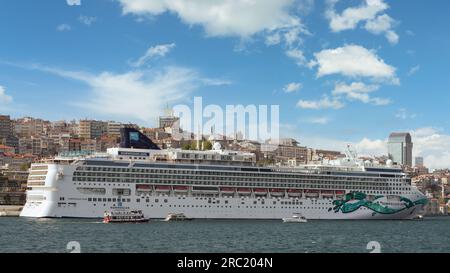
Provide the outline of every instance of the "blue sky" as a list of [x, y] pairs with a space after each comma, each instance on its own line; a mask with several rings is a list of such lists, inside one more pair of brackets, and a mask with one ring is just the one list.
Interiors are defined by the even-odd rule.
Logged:
[[88, 118], [109, 119], [151, 125], [164, 106], [182, 103], [190, 105], [194, 96], [202, 96], [205, 104], [270, 104], [280, 104], [280, 121], [283, 135], [297, 138], [303, 144], [317, 147], [342, 149], [345, 143], [353, 143], [362, 153], [381, 154], [385, 152], [384, 141], [391, 131], [410, 131], [416, 144], [415, 155], [425, 156], [425, 162], [437, 167], [450, 166], [449, 81], [447, 66], [450, 60], [449, 3], [445, 1], [400, 0], [396, 1], [370, 0], [331, 0], [325, 1], [303, 0], [220, 1], [140, 0], [98, 0], [94, 1], [60, 0], [43, 1], [19, 0], [15, 1], [0, 1], [0, 111], [14, 117], [33, 116], [52, 120]]

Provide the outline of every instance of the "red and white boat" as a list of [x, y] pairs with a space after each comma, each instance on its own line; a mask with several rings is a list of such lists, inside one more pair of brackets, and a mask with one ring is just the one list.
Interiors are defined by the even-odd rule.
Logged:
[[155, 190], [156, 192], [160, 192], [167, 193], [171, 191], [171, 186], [155, 186]]
[[264, 196], [268, 194], [268, 189], [256, 188], [254, 190], [254, 194], [260, 196]]
[[283, 189], [270, 189], [270, 195], [274, 197], [281, 197], [285, 196], [285, 190]]
[[320, 194], [320, 191], [318, 190], [305, 190], [305, 196], [308, 198], [318, 198]]
[[235, 188], [227, 187], [224, 187], [220, 188], [220, 190], [222, 194], [231, 195], [235, 193], [236, 191], [236, 189]]
[[291, 197], [301, 197], [302, 195], [302, 193], [303, 191], [299, 189], [289, 189], [288, 192], [288, 196]]
[[145, 192], [151, 192], [153, 190], [153, 186], [152, 185], [142, 184], [137, 184], [136, 187], [136, 191]]
[[334, 195], [334, 191], [330, 190], [322, 190], [321, 193], [322, 197], [328, 198], [332, 198]]
[[187, 186], [173, 186], [173, 191], [176, 193], [187, 193], [189, 189], [189, 187]]
[[250, 195], [252, 192], [253, 191], [249, 188], [239, 188], [238, 190], [238, 194], [241, 195]]
[[336, 196], [341, 196], [345, 195], [345, 191], [343, 190], [338, 190], [336, 191], [335, 192]]

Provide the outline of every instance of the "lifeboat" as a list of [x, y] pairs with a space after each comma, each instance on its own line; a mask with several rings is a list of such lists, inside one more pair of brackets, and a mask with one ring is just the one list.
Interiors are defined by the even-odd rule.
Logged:
[[189, 189], [189, 187], [187, 186], [174, 186], [173, 189], [175, 193], [187, 193]]
[[255, 188], [254, 190], [254, 194], [257, 195], [262, 196], [267, 195], [268, 191], [267, 189]]
[[318, 190], [305, 190], [305, 196], [309, 198], [318, 198], [319, 196], [320, 191]]
[[302, 190], [298, 189], [289, 189], [288, 192], [288, 196], [291, 197], [301, 197], [302, 195]]
[[156, 192], [163, 192], [165, 193], [170, 192], [171, 188], [170, 186], [156, 186], [155, 189]]
[[151, 192], [153, 190], [153, 186], [152, 185], [148, 185], [138, 184], [136, 186], [136, 190], [142, 192]]
[[345, 191], [341, 190], [337, 190], [339, 191], [335, 191], [336, 196], [341, 196], [345, 195]]
[[239, 188], [238, 190], [238, 194], [241, 195], [250, 195], [252, 191], [250, 188]]
[[321, 195], [324, 197], [329, 197], [327, 198], [332, 197], [334, 196], [334, 191], [327, 190], [323, 190], [322, 192], [321, 190]]
[[235, 188], [225, 187], [221, 188], [220, 189], [221, 193], [224, 194], [234, 194], [236, 190]]
[[270, 189], [270, 195], [274, 197], [283, 197], [285, 194], [285, 190], [283, 189]]

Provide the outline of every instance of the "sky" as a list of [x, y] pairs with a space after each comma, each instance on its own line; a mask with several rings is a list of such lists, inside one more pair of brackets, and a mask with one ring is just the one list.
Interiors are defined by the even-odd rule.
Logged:
[[192, 0], [58, 0], [40, 1], [22, 0], [12, 1], [0, 0], [0, 112], [15, 117], [30, 116], [53, 120], [87, 118], [131, 122], [152, 126], [165, 107], [180, 104], [192, 105], [195, 97], [203, 97], [203, 104], [230, 105], [280, 105], [280, 135], [296, 138], [300, 143], [311, 147], [342, 150], [350, 143], [362, 155], [381, 155], [387, 153], [385, 141], [391, 132], [404, 131], [413, 134], [414, 156], [424, 156], [426, 165], [433, 168], [450, 167], [450, 126], [449, 122], [450, 80], [447, 67], [450, 62], [449, 1], [397, 0], [220, 0], [214, 1]]

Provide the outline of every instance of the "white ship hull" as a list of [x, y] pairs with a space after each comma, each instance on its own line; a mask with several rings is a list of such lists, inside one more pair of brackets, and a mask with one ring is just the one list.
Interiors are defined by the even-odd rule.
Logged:
[[[296, 213], [300, 213], [308, 219], [349, 220], [414, 219], [422, 210], [424, 205], [420, 203], [413, 206], [407, 207], [404, 201], [390, 202], [388, 208], [396, 212], [380, 213], [366, 206], [361, 206], [350, 212], [346, 212], [342, 209], [337, 209], [334, 203], [335, 198], [289, 198], [287, 194], [283, 197], [264, 197], [252, 195], [248, 196], [229, 195], [216, 197], [194, 196], [190, 193], [186, 194], [172, 192], [168, 195], [153, 192], [142, 195], [138, 195], [133, 184], [129, 183], [103, 183], [102, 187], [106, 188], [105, 194], [98, 198], [94, 195], [83, 194], [77, 189], [79, 185], [73, 181], [73, 173], [76, 166], [69, 166], [49, 165], [44, 185], [28, 191], [28, 200], [21, 213], [21, 217], [70, 218], [102, 218], [105, 211], [111, 210], [117, 203], [113, 201], [119, 196], [113, 194], [113, 189], [117, 187], [131, 189], [127, 196], [121, 196], [126, 201], [121, 205], [136, 210], [142, 210], [146, 218], [163, 219], [170, 213], [183, 213], [186, 217], [194, 219], [279, 219], [289, 217]], [[415, 193], [405, 197], [414, 202], [423, 197], [420, 193]], [[388, 203], [384, 197], [378, 200]], [[83, 183], [88, 187], [93, 187], [94, 185]]]

